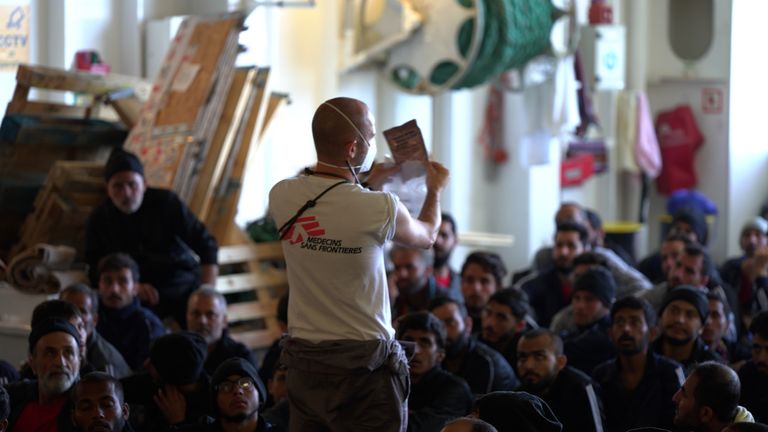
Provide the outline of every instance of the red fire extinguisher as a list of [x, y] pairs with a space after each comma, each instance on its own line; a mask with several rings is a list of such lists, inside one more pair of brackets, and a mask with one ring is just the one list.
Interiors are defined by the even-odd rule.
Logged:
[[612, 8], [606, 0], [592, 0], [588, 13], [588, 17], [590, 25], [605, 24], [612, 24], [613, 15]]

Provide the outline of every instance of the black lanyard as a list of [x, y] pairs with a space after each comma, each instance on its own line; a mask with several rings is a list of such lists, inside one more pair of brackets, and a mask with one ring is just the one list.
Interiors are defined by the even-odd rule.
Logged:
[[[294, 225], [296, 221], [304, 212], [310, 208], [314, 207], [319, 199], [328, 192], [334, 188], [342, 184], [348, 183], [348, 180], [345, 179], [344, 181], [338, 182], [330, 186], [323, 191], [314, 198], [309, 200], [296, 212], [294, 216], [289, 219], [286, 223], [282, 225], [278, 232], [280, 235], [280, 240], [284, 240], [286, 235], [290, 232], [290, 228]], [[313, 174], [319, 174], [321, 173], [316, 173], [309, 171]]]

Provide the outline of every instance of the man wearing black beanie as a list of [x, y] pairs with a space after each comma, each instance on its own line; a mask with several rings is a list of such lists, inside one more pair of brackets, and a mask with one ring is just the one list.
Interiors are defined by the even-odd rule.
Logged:
[[664, 298], [659, 314], [660, 322], [660, 335], [653, 343], [652, 347], [653, 351], [678, 362], [683, 365], [688, 374], [696, 364], [706, 361], [720, 361], [719, 357], [702, 341], [701, 334], [708, 315], [708, 302], [704, 293], [699, 289], [686, 285], [681, 285], [668, 292]]
[[94, 286], [98, 285], [97, 265], [100, 259], [112, 253], [122, 252], [130, 255], [139, 265], [142, 278], [139, 285], [138, 296], [144, 304], [150, 306], [161, 318], [172, 317], [183, 327], [185, 322], [187, 300], [191, 292], [203, 284], [214, 284], [218, 271], [217, 262], [218, 244], [203, 225], [173, 191], [153, 188], [147, 186], [142, 163], [137, 156], [117, 148], [109, 158], [105, 167], [105, 178], [108, 198], [91, 213], [86, 226], [85, 254], [91, 270], [91, 281]]
[[233, 357], [222, 363], [215, 371], [211, 379], [212, 397], [215, 414], [213, 423], [186, 426], [178, 429], [187, 432], [221, 432], [225, 431], [252, 432], [278, 431], [259, 414], [266, 398], [266, 391], [254, 366], [243, 358]]
[[565, 354], [569, 365], [590, 375], [595, 366], [615, 356], [615, 349], [609, 337], [610, 319], [610, 309], [615, 299], [616, 286], [613, 276], [607, 269], [597, 266], [593, 266], [577, 277], [574, 283], [572, 298], [573, 319], [577, 328], [567, 333], [563, 336]]
[[50, 319], [36, 324], [32, 329], [29, 336], [29, 364], [38, 380], [25, 380], [8, 385], [7, 389], [11, 403], [11, 410], [9, 418], [9, 430], [23, 431], [32, 430], [56, 430], [60, 432], [74, 430], [70, 418], [71, 402], [69, 398], [70, 391], [79, 379], [80, 364], [82, 360], [80, 352], [80, 334], [69, 322], [58, 319]]

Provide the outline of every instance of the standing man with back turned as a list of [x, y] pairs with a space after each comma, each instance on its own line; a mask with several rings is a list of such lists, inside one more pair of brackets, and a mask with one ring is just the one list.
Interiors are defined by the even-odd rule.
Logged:
[[[440, 224], [440, 193], [447, 183], [448, 172], [441, 164], [427, 163], [427, 196], [418, 218], [413, 218], [394, 194], [366, 190], [360, 183], [360, 175], [370, 169], [376, 151], [373, 139], [375, 133], [373, 117], [364, 102], [348, 98], [336, 98], [322, 103], [315, 112], [312, 129], [318, 161], [316, 171], [307, 170], [307, 175], [279, 182], [270, 193], [270, 213], [279, 225], [291, 291], [288, 310], [289, 334], [282, 354], [289, 371], [287, 381], [290, 404], [290, 431], [341, 430], [399, 432], [406, 428], [408, 384], [407, 359], [394, 337], [384, 262], [384, 246], [388, 239], [412, 247], [431, 248]], [[366, 183], [375, 190], [392, 171], [377, 168], [368, 175]]]

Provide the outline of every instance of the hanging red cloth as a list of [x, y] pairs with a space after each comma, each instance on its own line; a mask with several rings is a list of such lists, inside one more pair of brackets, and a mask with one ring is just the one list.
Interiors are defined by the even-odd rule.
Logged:
[[489, 87], [488, 98], [486, 104], [483, 128], [479, 137], [479, 142], [483, 148], [486, 160], [498, 165], [506, 163], [509, 157], [504, 144], [505, 140], [504, 133], [504, 92], [497, 83], [493, 82]]
[[657, 180], [657, 188], [660, 193], [669, 194], [679, 189], [690, 189], [696, 187], [697, 179], [695, 168], [695, 152], [704, 144], [704, 137], [698, 126], [690, 106], [686, 105], [681, 105], [669, 111], [659, 112], [656, 121], [656, 132], [660, 148], [662, 160], [661, 172]]

